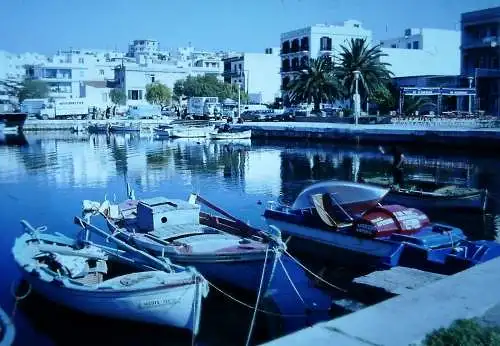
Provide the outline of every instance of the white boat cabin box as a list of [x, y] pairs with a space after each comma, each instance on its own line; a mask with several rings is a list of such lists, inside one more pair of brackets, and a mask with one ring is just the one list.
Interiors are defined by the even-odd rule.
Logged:
[[137, 206], [137, 225], [141, 231], [150, 232], [156, 229], [167, 226], [186, 224], [198, 224], [199, 220], [200, 206], [196, 204], [192, 204], [187, 201], [181, 200], [168, 199], [164, 197], [157, 197], [149, 199], [141, 200]]

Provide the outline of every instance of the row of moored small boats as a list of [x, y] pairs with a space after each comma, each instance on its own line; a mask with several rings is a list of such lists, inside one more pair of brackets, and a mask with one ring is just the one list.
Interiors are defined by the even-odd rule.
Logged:
[[[251, 130], [243, 130], [230, 126], [223, 127], [209, 126], [191, 126], [169, 125], [158, 125], [152, 129], [155, 136], [161, 138], [198, 138], [221, 139], [247, 139], [251, 138]], [[105, 133], [109, 132], [116, 133], [129, 133], [140, 132], [141, 128], [139, 123], [131, 123], [111, 123], [107, 124], [99, 123], [90, 124], [87, 129], [91, 133]]]
[[[492, 241], [473, 241], [467, 239], [461, 229], [450, 225], [433, 223], [422, 210], [394, 203], [384, 204], [384, 199], [392, 192], [402, 193], [382, 186], [339, 181], [330, 181], [311, 185], [302, 191], [291, 206], [271, 202], [264, 214], [269, 227], [262, 230], [251, 226], [194, 193], [186, 200], [159, 197], [137, 200], [129, 187], [128, 198], [120, 203], [83, 201], [83, 216], [73, 218], [78, 231], [73, 238], [63, 234], [71, 234], [70, 230], [53, 233], [46, 232], [46, 227], [34, 227], [26, 221], [21, 221], [24, 233], [16, 239], [12, 252], [24, 278], [35, 291], [54, 302], [84, 313], [165, 325], [186, 329], [197, 335], [204, 300], [213, 284], [253, 293], [257, 307], [262, 293], [267, 292], [266, 299], [273, 299], [274, 314], [292, 315], [298, 303], [307, 312], [309, 324], [316, 310], [319, 321], [329, 317], [318, 313], [329, 309], [319, 303], [321, 295], [306, 281], [302, 268], [289, 253], [281, 234], [287, 237], [287, 244], [313, 244], [313, 250], [325, 245], [331, 254], [339, 255], [346, 263], [382, 267], [407, 266], [440, 273], [451, 274], [500, 256], [500, 245]], [[301, 302], [286, 298], [301, 290], [300, 281], [308, 288], [301, 292]], [[100, 228], [95, 221], [101, 218], [106, 227]], [[213, 212], [201, 211], [202, 205]]]

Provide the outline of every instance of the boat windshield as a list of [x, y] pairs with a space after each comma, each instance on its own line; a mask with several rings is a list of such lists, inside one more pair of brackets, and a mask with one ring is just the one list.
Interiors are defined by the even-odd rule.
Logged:
[[[357, 183], [344, 181], [327, 181], [314, 184], [304, 189], [297, 197], [292, 207], [294, 209], [303, 209], [314, 208], [313, 196], [318, 195], [329, 194], [336, 203], [342, 206], [351, 205], [357, 205], [361, 206], [366, 205], [366, 209], [377, 203], [390, 191], [386, 188], [380, 187]], [[358, 212], [363, 212], [363, 210], [358, 210]]]

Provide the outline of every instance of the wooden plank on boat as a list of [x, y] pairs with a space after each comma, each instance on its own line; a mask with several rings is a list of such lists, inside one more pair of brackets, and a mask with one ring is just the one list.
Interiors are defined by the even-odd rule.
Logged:
[[401, 295], [422, 287], [426, 286], [447, 276], [445, 275], [404, 267], [395, 267], [388, 270], [376, 271], [366, 275], [357, 278], [353, 280], [353, 284], [368, 286], [377, 289], [382, 290], [394, 295]]
[[203, 226], [195, 224], [181, 224], [179, 225], [169, 225], [161, 227], [149, 232], [149, 234], [156, 237], [167, 241], [171, 239], [190, 235], [203, 234], [206, 232]]

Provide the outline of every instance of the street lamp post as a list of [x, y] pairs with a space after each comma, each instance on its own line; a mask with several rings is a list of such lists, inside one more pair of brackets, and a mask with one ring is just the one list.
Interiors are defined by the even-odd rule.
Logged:
[[[468, 112], [470, 115], [472, 112], [472, 95], [469, 94]], [[472, 82], [474, 78], [471, 76], [469, 76], [468, 79], [469, 85], [469, 89], [473, 88], [472, 87]]]
[[355, 80], [355, 94], [353, 95], [354, 107], [355, 125], [358, 125], [358, 120], [360, 113], [361, 108], [359, 91], [358, 88], [358, 84], [360, 75], [360, 71], [357, 70], [353, 72]]
[[241, 116], [241, 85], [240, 83], [236, 84], [238, 85], [238, 118], [242, 117]]

